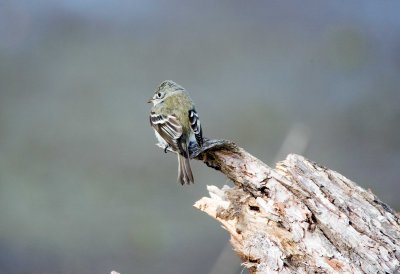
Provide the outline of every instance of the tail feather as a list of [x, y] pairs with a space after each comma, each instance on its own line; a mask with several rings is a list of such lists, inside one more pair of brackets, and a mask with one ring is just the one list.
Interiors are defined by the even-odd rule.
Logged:
[[187, 158], [182, 155], [178, 154], [178, 183], [179, 181], [182, 185], [186, 184], [190, 184], [195, 182], [194, 181], [192, 172], [189, 160], [189, 158]]

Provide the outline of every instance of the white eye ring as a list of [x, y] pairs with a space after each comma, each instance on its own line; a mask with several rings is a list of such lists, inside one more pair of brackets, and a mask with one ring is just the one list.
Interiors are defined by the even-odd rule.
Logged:
[[156, 95], [156, 98], [161, 98], [162, 97], [162, 93], [160, 92], [159, 91]]

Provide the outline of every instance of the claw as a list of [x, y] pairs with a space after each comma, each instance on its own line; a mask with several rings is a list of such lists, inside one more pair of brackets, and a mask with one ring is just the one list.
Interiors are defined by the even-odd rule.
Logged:
[[167, 153], [167, 151], [169, 147], [168, 143], [164, 148], [164, 153]]

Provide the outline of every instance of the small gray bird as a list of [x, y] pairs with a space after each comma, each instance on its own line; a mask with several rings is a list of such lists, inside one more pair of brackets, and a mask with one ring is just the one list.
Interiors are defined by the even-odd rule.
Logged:
[[189, 160], [189, 152], [188, 148], [191, 142], [196, 142], [201, 147], [203, 143], [202, 129], [199, 118], [194, 105], [184, 88], [172, 81], [166, 80], [157, 87], [153, 97], [148, 101], [153, 104], [150, 116], [150, 123], [154, 130], [158, 140], [164, 147], [165, 153], [169, 147], [178, 154], [178, 181], [182, 184], [190, 184], [194, 182], [193, 176]]

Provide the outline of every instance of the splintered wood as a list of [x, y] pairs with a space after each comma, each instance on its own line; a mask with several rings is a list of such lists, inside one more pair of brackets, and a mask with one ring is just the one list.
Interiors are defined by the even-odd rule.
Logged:
[[194, 206], [210, 215], [221, 223], [231, 236], [231, 244], [251, 273], [398, 273], [400, 266], [400, 225], [399, 216], [387, 205], [382, 202], [370, 191], [365, 190], [338, 173], [321, 166], [298, 155], [290, 155], [273, 169], [231, 142], [216, 140], [208, 140], [202, 149], [195, 147], [191, 148], [192, 157], [204, 161], [207, 165], [223, 172], [236, 185], [232, 187], [226, 186], [220, 189], [215, 186], [208, 186], [210, 197], [205, 197], [196, 202]]

